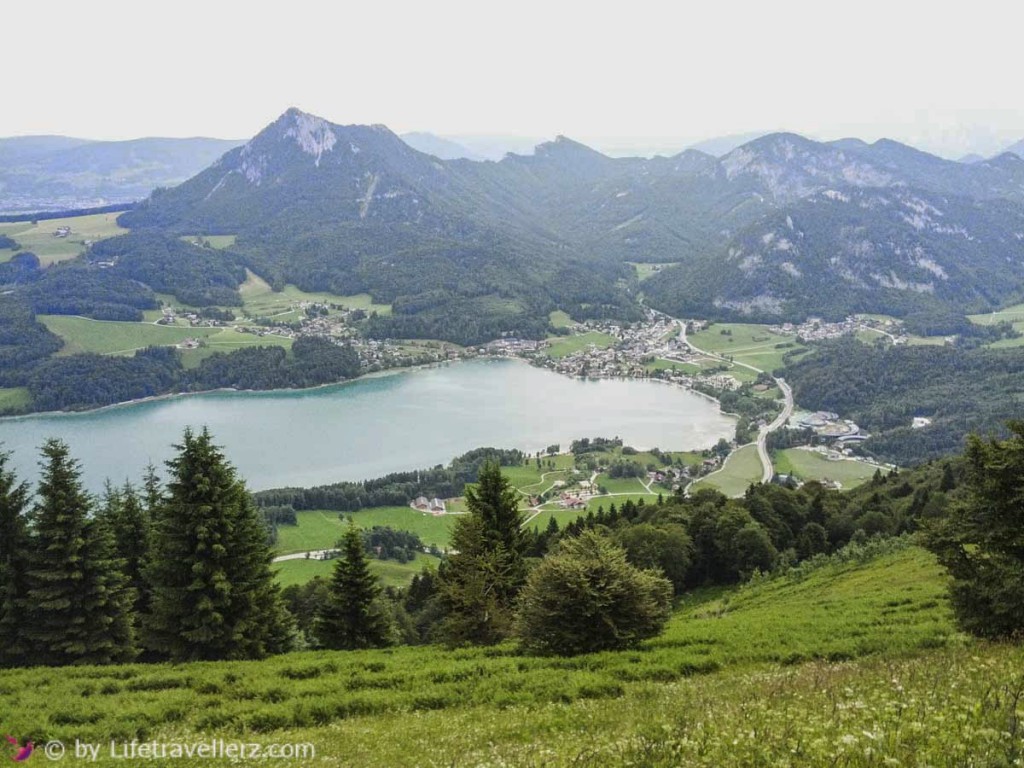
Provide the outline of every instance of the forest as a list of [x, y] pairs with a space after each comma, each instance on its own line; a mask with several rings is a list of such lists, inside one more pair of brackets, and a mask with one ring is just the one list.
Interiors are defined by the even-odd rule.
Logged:
[[[228, 353], [218, 352], [206, 357], [195, 368], [185, 369], [178, 350], [168, 347], [153, 347], [141, 350], [130, 356], [86, 354], [21, 361], [20, 368], [5, 370], [0, 379], [6, 385], [28, 387], [35, 410], [82, 410], [159, 395], [226, 388], [256, 390], [308, 387], [337, 382], [357, 376], [360, 370], [358, 355], [349, 345], [341, 346], [324, 339], [310, 337], [297, 339], [289, 352], [279, 347], [247, 347]], [[32, 334], [37, 345], [47, 338], [22, 314], [18, 328], [21, 335]]]
[[[965, 436], [972, 432], [1002, 435], [1005, 422], [1021, 413], [1024, 401], [1020, 383], [1024, 368], [1024, 348], [991, 349], [954, 346], [902, 346], [868, 345], [847, 337], [818, 344], [814, 354], [785, 365], [785, 376], [793, 389], [795, 400], [807, 409], [838, 412], [873, 435], [863, 447], [880, 458], [906, 466], [961, 451]], [[914, 416], [929, 417], [933, 422], [923, 429], [912, 429], [911, 423]]]

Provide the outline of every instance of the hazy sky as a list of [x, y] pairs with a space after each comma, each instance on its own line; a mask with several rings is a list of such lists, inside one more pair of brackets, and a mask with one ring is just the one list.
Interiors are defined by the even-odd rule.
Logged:
[[7, 0], [2, 10], [4, 81], [0, 135], [55, 133], [106, 139], [154, 135], [248, 137], [292, 104], [340, 123], [384, 123], [398, 132], [421, 130], [445, 134], [567, 135], [590, 143], [689, 141], [725, 134], [783, 128], [825, 138], [856, 134], [869, 140], [886, 135], [954, 153], [968, 135], [997, 147], [1024, 135], [1021, 33], [1024, 9], [1008, 0], [961, 3], [910, 0], [705, 2], [571, 2], [526, 0], [379, 2], [249, 2], [178, 0], [168, 3], [108, 0]]

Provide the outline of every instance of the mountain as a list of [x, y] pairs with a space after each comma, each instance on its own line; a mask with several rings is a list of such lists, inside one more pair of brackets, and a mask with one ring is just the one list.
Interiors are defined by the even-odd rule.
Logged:
[[1024, 138], [1010, 146], [1003, 151], [1007, 153], [1012, 153], [1020, 157], [1024, 157]]
[[443, 135], [444, 140], [449, 140], [465, 148], [478, 158], [486, 160], [499, 161], [510, 153], [529, 154], [534, 148], [548, 139], [540, 137], [532, 137], [509, 135], [472, 134]]
[[418, 151], [446, 160], [462, 159], [479, 160], [485, 159], [466, 147], [452, 140], [426, 132], [411, 132], [399, 135], [401, 139], [407, 144]]
[[[188, 234], [237, 234], [235, 249], [256, 272], [277, 286], [290, 282], [309, 290], [327, 290], [343, 295], [368, 292], [378, 301], [395, 305], [391, 317], [375, 318], [371, 332], [381, 335], [442, 338], [474, 344], [507, 333], [534, 336], [543, 335], [549, 312], [559, 306], [583, 315], [589, 311], [636, 316], [636, 309], [617, 285], [630, 272], [614, 260], [586, 259], [541, 220], [527, 185], [502, 185], [508, 173], [488, 174], [489, 164], [464, 160], [444, 161], [413, 149], [384, 126], [338, 125], [292, 108], [246, 144], [231, 151], [195, 177], [173, 189], [156, 191], [148, 201], [121, 217], [126, 227], [174, 236]], [[573, 148], [566, 158], [593, 151]], [[557, 158], [543, 154], [543, 164], [558, 162]]]
[[239, 142], [204, 138], [177, 139], [149, 138], [126, 141], [93, 141], [57, 136], [32, 136], [0, 139], [0, 212], [60, 210], [136, 201], [146, 197], [154, 188], [177, 184], [197, 173]]
[[957, 162], [968, 164], [973, 164], [984, 161], [985, 157], [979, 154], [971, 153], [958, 158]]
[[436, 336], [475, 343], [491, 333], [541, 333], [548, 310], [559, 307], [579, 318], [602, 315], [625, 317], [636, 311], [627, 261], [675, 263], [642, 283], [648, 303], [677, 315], [779, 320], [862, 311], [948, 315], [985, 309], [1024, 294], [1024, 159], [1009, 153], [968, 166], [890, 140], [818, 142], [787, 132], [757, 137], [719, 158], [693, 149], [671, 157], [613, 158], [563, 136], [497, 162], [445, 160], [415, 150], [383, 126], [341, 126], [291, 109], [261, 133], [179, 187], [160, 191], [121, 219], [128, 226], [168, 234], [233, 234], [249, 267], [273, 283], [346, 294], [365, 292], [396, 307], [391, 319], [375, 319], [375, 333]]
[[722, 158], [721, 164], [732, 181], [747, 180], [765, 201], [767, 210], [719, 245], [673, 269], [663, 270], [643, 285], [651, 304], [681, 315], [769, 320], [802, 318], [811, 315], [839, 317], [854, 311], [898, 314], [979, 310], [1019, 297], [1024, 276], [1024, 162], [1010, 154], [972, 165], [955, 163], [886, 139], [870, 144], [851, 139], [823, 144], [789, 134], [775, 134], [748, 143]]
[[710, 138], [690, 145], [688, 149], [694, 150], [717, 157], [721, 157], [741, 146], [770, 133], [766, 131], [756, 131]]

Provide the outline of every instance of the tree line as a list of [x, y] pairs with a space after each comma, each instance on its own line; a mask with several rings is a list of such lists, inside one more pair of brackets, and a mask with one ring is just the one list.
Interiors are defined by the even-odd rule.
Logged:
[[[386, 530], [363, 532], [349, 523], [330, 577], [279, 592], [272, 573], [269, 528], [262, 512], [208, 432], [186, 431], [162, 485], [152, 468], [140, 486], [108, 487], [99, 501], [82, 491], [79, 466], [59, 439], [43, 445], [43, 473], [34, 497], [0, 459], [0, 665], [115, 663], [132, 659], [181, 661], [256, 658], [297, 648], [357, 649], [402, 643], [491, 644], [515, 639], [527, 653], [570, 654], [627, 648], [659, 633], [670, 616], [673, 599], [696, 587], [732, 584], [881, 537], [918, 534], [951, 571], [953, 606], [964, 629], [992, 638], [1024, 631], [1024, 557], [1020, 545], [1024, 467], [1024, 423], [1014, 422], [1009, 440], [971, 439], [965, 457], [934, 462], [908, 472], [877, 472], [871, 481], [850, 492], [831, 491], [814, 482], [795, 489], [777, 485], [753, 485], [740, 500], [710, 490], [596, 510], [560, 529], [554, 520], [541, 532], [524, 526], [517, 492], [485, 450], [478, 452], [476, 483], [464, 489], [467, 513], [455, 520], [450, 552], [436, 569], [425, 568], [405, 589], [383, 589], [369, 569], [369, 552], [416, 543]], [[267, 508], [284, 518], [287, 507]]]
[[[90, 354], [25, 359], [20, 345], [11, 354], [15, 366], [0, 373], [0, 385], [28, 387], [34, 410], [80, 410], [170, 393], [207, 391], [217, 389], [261, 390], [308, 387], [340, 381], [358, 376], [361, 370], [358, 354], [352, 347], [316, 337], [302, 337], [295, 340], [290, 351], [280, 347], [252, 346], [226, 353], [218, 352], [203, 359], [197, 367], [188, 369], [183, 366], [179, 352], [172, 347], [152, 347], [140, 350], [130, 357]], [[46, 328], [30, 318], [30, 313], [14, 309], [4, 316], [4, 304], [0, 300], [0, 339], [6, 327], [15, 338], [31, 338], [43, 349], [59, 349], [59, 338], [55, 347]]]

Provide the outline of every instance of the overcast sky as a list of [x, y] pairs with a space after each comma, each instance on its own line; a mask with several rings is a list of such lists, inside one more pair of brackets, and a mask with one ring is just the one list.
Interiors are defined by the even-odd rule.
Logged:
[[544, 137], [562, 134], [593, 144], [685, 142], [763, 129], [787, 129], [822, 138], [889, 136], [953, 154], [960, 147], [989, 151], [1024, 136], [1024, 91], [1021, 87], [1023, 9], [1015, 3], [974, 0], [970, 4], [910, 0], [706, 2], [570, 2], [525, 0], [381, 2], [235, 2], [216, 0], [162, 2], [7, 0], [2, 11], [4, 78], [0, 136], [49, 133], [108, 139], [153, 136], [249, 137], [292, 104], [338, 123], [384, 123], [398, 132], [417, 130], [446, 134], [509, 134]]

